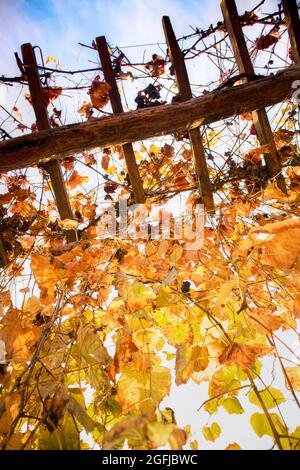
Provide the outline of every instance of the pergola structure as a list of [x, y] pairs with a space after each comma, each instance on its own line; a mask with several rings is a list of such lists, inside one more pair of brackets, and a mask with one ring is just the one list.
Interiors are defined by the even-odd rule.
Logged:
[[[134, 200], [140, 203], [144, 202], [146, 197], [132, 145], [135, 141], [168, 134], [174, 131], [188, 131], [193, 157], [195, 173], [201, 198], [208, 213], [214, 213], [213, 187], [210, 180], [201, 133], [201, 126], [248, 112], [252, 112], [252, 118], [260, 144], [267, 145], [268, 150], [264, 156], [268, 177], [276, 180], [279, 188], [285, 193], [286, 189], [279, 158], [271, 128], [265, 108], [280, 102], [291, 96], [293, 83], [300, 78], [300, 22], [296, 0], [282, 0], [295, 65], [286, 68], [274, 75], [264, 78], [257, 78], [248, 51], [234, 0], [221, 0], [221, 6], [225, 26], [230, 39], [235, 58], [243, 83], [233, 87], [226, 87], [193, 99], [183, 54], [176, 39], [169, 17], [163, 17], [162, 22], [170, 59], [173, 64], [180, 96], [180, 102], [124, 113], [107, 44], [104, 36], [96, 38], [96, 44], [105, 81], [110, 85], [110, 101], [114, 115], [91, 120], [87, 122], [51, 128], [34, 50], [31, 44], [22, 44], [22, 65], [29, 88], [38, 131], [0, 142], [0, 173], [37, 165], [43, 167], [49, 175], [53, 189], [57, 206], [61, 219], [72, 219], [73, 215], [61, 170], [58, 160], [95, 147], [104, 148], [118, 144], [122, 144]], [[8, 259], [0, 236], [0, 266], [5, 266]], [[68, 241], [75, 241], [78, 236], [75, 230], [68, 230], [66, 234]]]

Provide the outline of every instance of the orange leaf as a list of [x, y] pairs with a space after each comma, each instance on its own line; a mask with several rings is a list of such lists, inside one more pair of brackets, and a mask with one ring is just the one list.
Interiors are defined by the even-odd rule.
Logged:
[[255, 361], [256, 357], [265, 355], [271, 352], [273, 348], [267, 346], [244, 344], [240, 344], [233, 342], [225, 348], [219, 357], [220, 364], [228, 364], [226, 365], [238, 364], [242, 369], [249, 368], [253, 368], [255, 365]]
[[100, 109], [106, 106], [106, 105], [109, 101], [109, 92], [111, 88], [109, 84], [105, 82], [101, 81], [99, 76], [97, 76], [93, 81], [89, 91], [89, 94], [91, 98], [92, 103], [94, 107]]
[[76, 188], [76, 187], [85, 183], [89, 181], [89, 178], [86, 176], [81, 176], [75, 169], [72, 174], [67, 183], [69, 188], [72, 189]]
[[33, 353], [35, 344], [36, 344], [40, 335], [40, 329], [36, 326], [32, 324], [29, 326], [23, 326], [17, 309], [13, 309], [4, 317], [4, 327], [0, 333], [0, 339], [5, 342], [5, 347], [8, 358], [18, 362], [22, 362], [28, 360]]
[[102, 157], [101, 161], [101, 165], [104, 170], [106, 171], [108, 169], [110, 160], [110, 156], [108, 154], [104, 154]]

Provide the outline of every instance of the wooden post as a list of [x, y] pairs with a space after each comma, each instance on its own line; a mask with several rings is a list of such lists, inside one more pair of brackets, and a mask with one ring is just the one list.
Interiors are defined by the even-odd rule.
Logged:
[[[0, 231], [0, 268], [4, 268], [8, 263], [8, 260], [6, 252], [4, 245], [2, 233]], [[0, 207], [0, 219], [1, 223], [3, 219], [3, 210], [1, 206]]]
[[[45, 130], [51, 128], [47, 110], [47, 104], [44, 97], [37, 66], [34, 50], [30, 43], [26, 43], [21, 46], [24, 67], [31, 97], [32, 105], [35, 113], [37, 126], [38, 130]], [[61, 169], [57, 161], [52, 161], [44, 164], [43, 167], [47, 172], [49, 174], [56, 202], [61, 219], [74, 219]], [[67, 237], [68, 241], [77, 241], [77, 236], [75, 230], [67, 230]]]
[[0, 235], [0, 268], [1, 268], [5, 267], [8, 263], [8, 261], [6, 253], [4, 246], [2, 235], [1, 233]]
[[[112, 65], [110, 56], [105, 37], [101, 36], [96, 38], [96, 43], [105, 81], [109, 84], [111, 88], [109, 92], [110, 100], [113, 112], [117, 114], [123, 113], [123, 108], [114, 72]], [[127, 143], [122, 146], [129, 176], [135, 200], [138, 203], [143, 203], [145, 200], [145, 196], [141, 179], [139, 173], [132, 144], [131, 143]]]
[[[205, 153], [202, 138], [198, 128], [189, 131], [189, 136], [193, 157], [196, 175], [199, 184], [199, 188], [203, 203], [208, 213], [214, 213], [214, 205], [212, 189], [210, 182], [208, 169], [205, 157]], [[174, 67], [176, 79], [178, 85], [181, 101], [187, 101], [192, 99], [192, 93], [186, 68], [183, 54], [179, 47], [169, 17], [164, 15], [162, 22], [165, 36], [171, 61]]]
[[293, 56], [295, 63], [300, 63], [300, 25], [299, 14], [296, 0], [283, 0], [282, 2], [288, 30], [291, 46]]
[[[246, 73], [249, 77], [249, 81], [254, 75], [254, 70], [244, 36], [242, 30], [235, 2], [234, 0], [221, 0], [221, 7], [226, 27], [231, 43], [234, 54], [240, 73]], [[265, 109], [260, 109], [252, 111], [252, 119], [257, 133], [258, 139], [261, 145], [269, 144], [269, 151], [264, 154], [264, 158], [269, 175], [269, 177], [275, 177], [279, 188], [284, 192], [286, 192], [286, 187], [284, 179], [281, 173], [281, 166], [280, 161], [269, 120]]]

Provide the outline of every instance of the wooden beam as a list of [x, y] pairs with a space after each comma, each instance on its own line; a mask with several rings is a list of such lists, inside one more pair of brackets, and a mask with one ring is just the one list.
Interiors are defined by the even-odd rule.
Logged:
[[0, 237], [0, 268], [4, 268], [7, 264], [8, 262], [5, 249], [3, 244], [2, 235]]
[[[48, 115], [47, 107], [38, 71], [34, 50], [30, 43], [26, 43], [21, 46], [24, 67], [30, 93], [32, 105], [36, 116], [36, 124], [39, 131], [45, 130], [51, 128]], [[47, 173], [49, 174], [56, 202], [61, 219], [73, 219], [73, 215], [70, 204], [66, 188], [61, 169], [57, 161], [52, 161], [44, 164], [43, 166]], [[74, 241], [77, 239], [75, 230], [71, 230], [67, 231], [68, 241]]]
[[286, 22], [290, 40], [292, 52], [295, 63], [300, 63], [300, 24], [299, 13], [296, 0], [284, 0], [282, 1], [284, 13], [286, 18]]
[[274, 75], [237, 86], [225, 88], [185, 102], [158, 106], [125, 113], [118, 115], [90, 120], [82, 123], [73, 124], [23, 135], [15, 138], [0, 142], [0, 172], [23, 168], [80, 153], [85, 150], [110, 147], [116, 145], [169, 134], [175, 131], [183, 131], [222, 120], [279, 103], [290, 97], [292, 93], [292, 83], [300, 78], [300, 66], [296, 65], [285, 69]]
[[3, 241], [2, 234], [0, 234], [0, 268], [1, 268], [5, 267], [8, 263], [8, 260], [6, 252]]
[[[235, 57], [238, 67], [240, 73], [245, 73], [254, 78], [254, 70], [240, 22], [236, 5], [234, 0], [221, 0], [221, 7], [226, 27]], [[280, 157], [277, 150], [269, 120], [265, 109], [261, 108], [253, 111], [252, 116], [253, 122], [257, 133], [258, 139], [261, 145], [269, 144], [269, 152], [264, 153], [264, 158], [269, 175], [269, 177], [275, 177], [278, 185], [281, 190], [286, 192], [286, 186], [281, 171]]]
[[[209, 177], [202, 137], [200, 133], [199, 129], [191, 129], [189, 132], [189, 138], [191, 146], [195, 170], [196, 176], [202, 201], [208, 213], [215, 213], [212, 189]], [[165, 36], [168, 47], [169, 56], [174, 67], [176, 79], [179, 91], [181, 101], [186, 101], [192, 99], [192, 92], [186, 67], [183, 54], [179, 46], [171, 24], [170, 18], [167, 16], [163, 16], [162, 21]]]
[[[123, 108], [112, 64], [105, 37], [101, 36], [96, 38], [96, 43], [105, 81], [109, 84], [111, 88], [109, 93], [112, 109], [115, 114], [123, 113]], [[132, 144], [128, 142], [128, 144], [123, 145], [123, 150], [130, 180], [135, 200], [138, 203], [143, 203], [145, 200], [145, 196], [142, 182], [140, 176]]]

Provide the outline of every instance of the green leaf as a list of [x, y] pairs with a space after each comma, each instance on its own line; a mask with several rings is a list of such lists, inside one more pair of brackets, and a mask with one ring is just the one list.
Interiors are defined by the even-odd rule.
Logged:
[[[271, 409], [275, 407], [275, 406], [285, 402], [286, 400], [281, 391], [272, 387], [268, 387], [268, 388], [264, 390], [259, 392], [260, 395], [267, 409]], [[261, 408], [261, 405], [255, 392], [253, 390], [249, 392], [248, 397], [249, 401], [253, 404]]]
[[203, 427], [202, 432], [205, 439], [213, 442], [219, 437], [221, 433], [221, 429], [219, 425], [218, 424], [214, 422], [210, 427]]
[[240, 401], [235, 397], [229, 397], [222, 400], [221, 405], [229, 414], [240, 414], [244, 413], [244, 410], [240, 403]]

